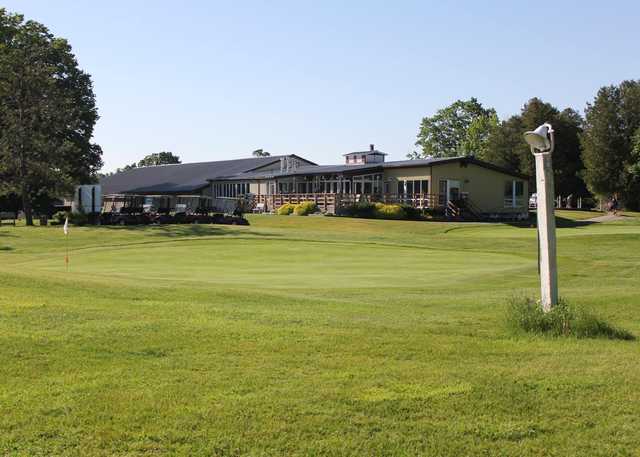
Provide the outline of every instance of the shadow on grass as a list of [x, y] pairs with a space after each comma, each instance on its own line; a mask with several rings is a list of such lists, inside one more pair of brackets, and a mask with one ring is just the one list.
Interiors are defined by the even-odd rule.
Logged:
[[264, 237], [277, 237], [282, 235], [277, 234], [247, 231], [234, 230], [226, 226], [205, 224], [186, 224], [184, 225], [142, 225], [120, 226], [103, 225], [101, 227], [109, 230], [135, 232], [147, 232], [148, 236], [169, 237], [200, 237], [223, 236], [241, 236]]
[[565, 300], [561, 300], [550, 311], [545, 313], [536, 301], [527, 297], [514, 297], [509, 302], [506, 313], [506, 321], [509, 328], [516, 332], [521, 332], [558, 337], [593, 338], [614, 339], [631, 341], [637, 338], [628, 331], [614, 326], [600, 317], [581, 307], [568, 304]]
[[[578, 220], [556, 216], [556, 228], [572, 228], [583, 227], [598, 223], [599, 222], [584, 220]], [[537, 224], [535, 213], [529, 220], [512, 222], [506, 222], [505, 224], [513, 227], [520, 228], [535, 228]]]
[[0, 246], [0, 251], [10, 251], [14, 250], [14, 248], [9, 246]]

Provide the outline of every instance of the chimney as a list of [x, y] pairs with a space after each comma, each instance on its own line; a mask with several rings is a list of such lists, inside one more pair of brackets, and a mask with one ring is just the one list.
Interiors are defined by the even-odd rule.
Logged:
[[374, 144], [370, 144], [370, 150], [372, 153], [375, 149], [375, 145]]

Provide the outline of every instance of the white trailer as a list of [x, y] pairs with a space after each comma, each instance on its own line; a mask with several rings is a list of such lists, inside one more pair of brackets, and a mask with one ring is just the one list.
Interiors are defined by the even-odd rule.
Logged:
[[93, 184], [89, 185], [81, 185], [75, 186], [71, 209], [72, 213], [86, 213], [84, 214], [100, 213], [102, 209], [102, 194], [101, 185], [97, 184]]

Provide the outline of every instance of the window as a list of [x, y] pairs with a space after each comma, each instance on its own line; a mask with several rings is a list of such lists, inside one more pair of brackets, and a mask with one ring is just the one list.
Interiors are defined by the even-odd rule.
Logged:
[[447, 196], [447, 181], [445, 180], [440, 180], [439, 183], [439, 189], [438, 204], [442, 206], [446, 204]]
[[413, 181], [405, 181], [405, 190], [407, 195], [413, 195], [413, 191], [414, 187], [413, 185]]
[[398, 195], [402, 195], [405, 193], [404, 186], [404, 181], [398, 181], [397, 186], [397, 193]]
[[522, 197], [524, 192], [524, 183], [521, 181], [516, 181], [515, 184], [515, 195], [518, 197]]
[[422, 180], [421, 183], [421, 193], [424, 194], [428, 194], [429, 192], [429, 181], [427, 180]]
[[506, 181], [504, 188], [504, 208], [518, 208], [524, 206], [524, 181], [519, 181], [513, 180], [511, 181]]

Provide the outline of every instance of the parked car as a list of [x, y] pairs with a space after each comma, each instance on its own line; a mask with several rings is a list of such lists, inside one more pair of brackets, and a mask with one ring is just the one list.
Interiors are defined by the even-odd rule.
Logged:
[[529, 208], [532, 209], [537, 209], [537, 193], [534, 193], [530, 196], [529, 201]]

